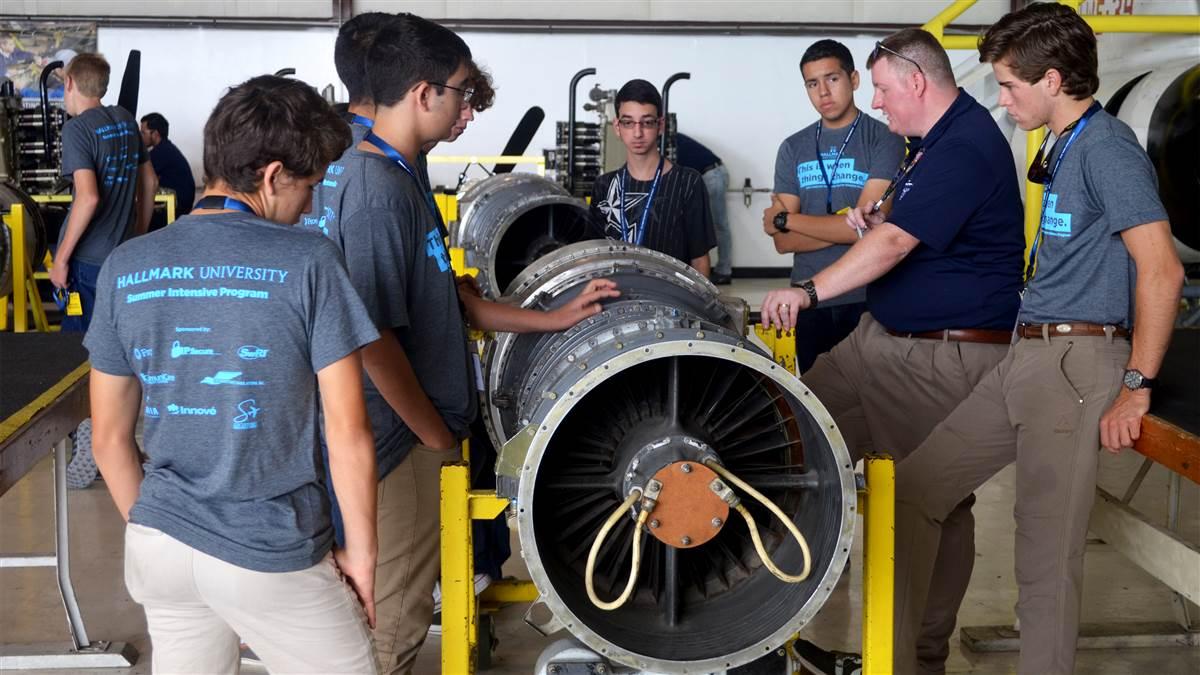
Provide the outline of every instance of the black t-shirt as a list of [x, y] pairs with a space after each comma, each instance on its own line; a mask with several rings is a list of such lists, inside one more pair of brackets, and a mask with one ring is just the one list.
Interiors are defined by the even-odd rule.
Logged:
[[[643, 236], [638, 231], [652, 181], [641, 181], [626, 175], [626, 168], [598, 176], [594, 185], [590, 209], [589, 236], [619, 240], [638, 244], [674, 257], [688, 264], [717, 245], [705, 187], [699, 173], [692, 169], [675, 165], [661, 175]], [[625, 214], [625, 229], [620, 213], [623, 204]], [[626, 194], [622, 200], [622, 178], [625, 183]]]
[[149, 153], [152, 164], [162, 187], [174, 190], [176, 194], [176, 218], [188, 214], [192, 209], [195, 199], [195, 180], [188, 162], [180, 150], [168, 139], [163, 139], [161, 143], [153, 148]]

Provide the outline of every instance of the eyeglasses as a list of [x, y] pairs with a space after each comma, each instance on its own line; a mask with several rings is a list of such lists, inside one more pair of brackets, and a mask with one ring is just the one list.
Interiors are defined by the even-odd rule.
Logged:
[[[1032, 183], [1045, 185], [1051, 182], [1052, 174], [1050, 170], [1050, 159], [1046, 152], [1047, 145], [1052, 135], [1047, 133], [1044, 137], [1027, 171], [1027, 180]], [[1064, 136], [1074, 129], [1080, 120], [1076, 120], [1068, 125], [1057, 138]]]
[[661, 122], [661, 117], [657, 118], [648, 118], [640, 120], [626, 119], [619, 119], [616, 124], [622, 129], [631, 130], [637, 127], [648, 130], [657, 128]]
[[922, 75], [925, 76], [923, 69], [919, 63], [913, 59], [905, 56], [894, 50], [884, 45], [881, 41], [876, 41], [874, 50], [871, 55], [871, 61], [874, 62], [879, 58], [879, 52], [882, 51], [913, 64]]
[[475, 89], [471, 88], [462, 88], [443, 83], [430, 82], [431, 85], [443, 87], [460, 92], [462, 95], [462, 107], [468, 106], [475, 94]]

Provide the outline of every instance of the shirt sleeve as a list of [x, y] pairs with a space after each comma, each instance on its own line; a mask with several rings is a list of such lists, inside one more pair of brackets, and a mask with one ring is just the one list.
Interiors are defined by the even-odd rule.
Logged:
[[95, 303], [91, 320], [83, 344], [89, 352], [89, 359], [93, 368], [105, 373], [118, 376], [132, 376], [134, 371], [129, 361], [130, 351], [120, 339], [116, 323], [115, 310], [115, 285], [113, 275], [112, 255], [103, 265], [97, 279]]
[[69, 178], [73, 177], [74, 172], [78, 170], [89, 170], [96, 171], [97, 162], [95, 161], [92, 140], [89, 136], [89, 131], [80, 119], [69, 120], [63, 127], [61, 136], [62, 144], [62, 175]]
[[378, 339], [379, 333], [350, 280], [336, 246], [326, 239], [314, 237], [318, 244], [306, 267], [307, 315], [311, 364], [314, 373], [340, 360], [354, 351]]
[[912, 172], [897, 188], [895, 202], [888, 220], [936, 251], [944, 251], [996, 187], [997, 183], [993, 168], [978, 149], [965, 142], [949, 142], [936, 146], [936, 153], [930, 153], [919, 161]]
[[684, 217], [686, 225], [685, 230], [688, 234], [687, 242], [688, 262], [705, 255], [716, 246], [716, 239], [711, 209], [708, 200], [707, 192], [698, 173], [690, 177]]
[[412, 231], [418, 218], [410, 203], [406, 208], [399, 210], [376, 208], [363, 209], [347, 216], [340, 227], [344, 243], [345, 263], [351, 283], [363, 303], [372, 322], [380, 329], [408, 327], [409, 323], [409, 290], [414, 258], [419, 242], [413, 239]]
[[1085, 186], [1090, 200], [1103, 212], [1111, 234], [1118, 234], [1123, 231], [1146, 223], [1169, 220], [1159, 195], [1156, 170], [1145, 151], [1132, 138], [1116, 135], [1088, 148], [1083, 160]]
[[797, 176], [797, 168], [794, 153], [789, 142], [785, 140], [780, 146], [777, 153], [773, 191], [778, 194], [787, 194], [799, 196], [801, 194]]
[[885, 128], [873, 139], [870, 149], [870, 167], [868, 179], [881, 179], [890, 181], [894, 176], [906, 153], [906, 143], [903, 137], [892, 133]]

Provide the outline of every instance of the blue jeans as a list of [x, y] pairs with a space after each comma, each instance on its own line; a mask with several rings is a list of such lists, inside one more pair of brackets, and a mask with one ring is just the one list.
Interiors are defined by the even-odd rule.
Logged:
[[857, 328], [861, 316], [866, 310], [866, 303], [849, 303], [803, 311], [798, 314], [795, 333], [797, 372], [802, 375], [811, 368], [819, 355], [829, 351]]
[[82, 307], [82, 316], [64, 316], [61, 326], [62, 332], [86, 332], [91, 320], [95, 304], [97, 281], [101, 266], [74, 260], [70, 260], [68, 274], [68, 291], [79, 293]]
[[706, 172], [702, 176], [708, 195], [717, 242], [718, 256], [717, 264], [713, 266], [714, 273], [722, 275], [730, 275], [732, 270], [732, 245], [730, 228], [727, 212], [726, 195], [729, 182], [729, 175], [726, 167], [722, 164]]

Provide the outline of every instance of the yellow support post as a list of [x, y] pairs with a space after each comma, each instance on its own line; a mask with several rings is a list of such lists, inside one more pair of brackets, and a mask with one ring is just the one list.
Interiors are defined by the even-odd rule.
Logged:
[[863, 674], [892, 673], [894, 640], [895, 512], [895, 467], [892, 458], [885, 456], [868, 456], [865, 461], [866, 481], [865, 495], [860, 501], [864, 519], [863, 627]]
[[1084, 19], [1096, 33], [1145, 33], [1168, 34], [1200, 34], [1200, 15], [1154, 15], [1133, 16], [1129, 15], [1115, 16], [1085, 15]]
[[957, 18], [968, 9], [975, 4], [976, 0], [955, 0], [950, 6], [943, 10], [927, 23], [921, 27], [930, 33], [940, 41], [943, 40], [945, 27]]
[[24, 211], [24, 206], [20, 204], [14, 204], [7, 219], [9, 223], [11, 248], [11, 264], [14, 316], [14, 333], [25, 333], [28, 329], [27, 304], [29, 300], [26, 279], [26, 268], [29, 263], [26, 259]]
[[794, 330], [782, 331], [770, 327], [764, 328], [757, 323], [752, 326], [755, 333], [771, 352], [773, 360], [795, 375], [800, 375], [796, 371], [796, 347]]
[[470, 476], [468, 463], [462, 462], [443, 465], [441, 471], [440, 498], [440, 530], [442, 617], [441, 665], [443, 674], [468, 675], [476, 670], [474, 661], [478, 619], [475, 605], [472, 533], [470, 510]]

